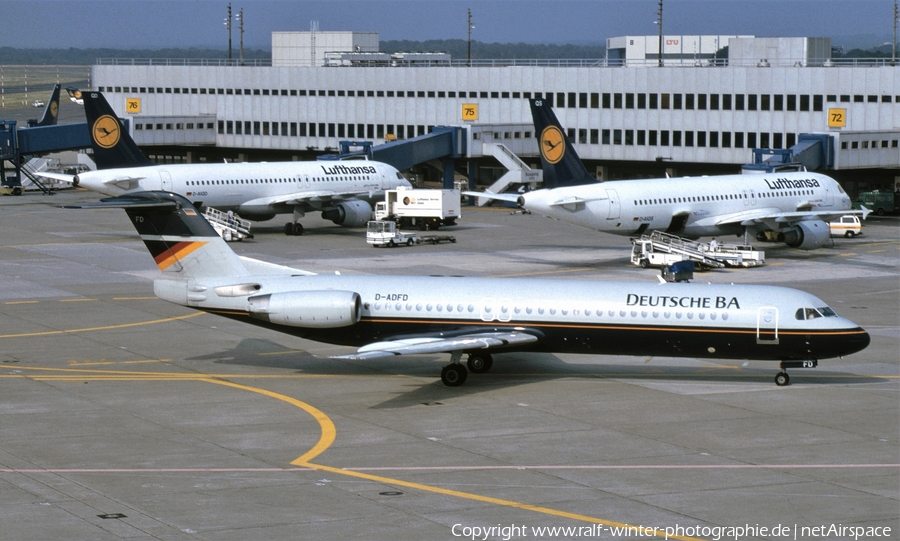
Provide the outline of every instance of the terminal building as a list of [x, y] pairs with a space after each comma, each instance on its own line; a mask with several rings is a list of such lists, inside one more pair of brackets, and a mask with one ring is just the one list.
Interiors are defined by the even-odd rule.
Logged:
[[[549, 99], [586, 165], [602, 180], [740, 172], [747, 164], [766, 161], [771, 168], [791, 166], [811, 136], [821, 145], [811, 167], [837, 178], [851, 195], [871, 189], [896, 190], [900, 184], [900, 71], [887, 59], [833, 60], [829, 38], [756, 38], [752, 36], [664, 36], [662, 48], [656, 36], [628, 36], [608, 39], [606, 57], [593, 60], [459, 60], [444, 53], [379, 53], [376, 32], [277, 32], [272, 35], [272, 62], [114, 59], [99, 59], [92, 69], [92, 83], [130, 124], [135, 139], [149, 157], [159, 162], [302, 160], [340, 151], [342, 141], [370, 141], [376, 146], [413, 140], [443, 126], [457, 127], [462, 134], [461, 153], [449, 167], [475, 184], [489, 185], [505, 173], [497, 148], [512, 152], [531, 167], [541, 167], [527, 99]], [[411, 168], [413, 180], [447, 180], [447, 164], [432, 159]]]

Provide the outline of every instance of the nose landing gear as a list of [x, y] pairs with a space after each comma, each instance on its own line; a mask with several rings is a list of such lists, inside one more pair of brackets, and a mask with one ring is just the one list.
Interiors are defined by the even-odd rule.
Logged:
[[790, 384], [790, 377], [786, 371], [789, 368], [814, 368], [817, 366], [817, 362], [816, 358], [811, 360], [797, 361], [782, 361], [780, 364], [782, 371], [775, 376], [775, 382], [777, 386], [786, 386]]

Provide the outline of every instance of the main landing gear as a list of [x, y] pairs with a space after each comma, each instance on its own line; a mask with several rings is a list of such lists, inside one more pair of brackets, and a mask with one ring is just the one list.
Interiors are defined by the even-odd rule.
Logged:
[[[461, 386], [467, 378], [468, 372], [465, 366], [459, 362], [463, 352], [454, 352], [451, 356], [451, 363], [443, 367], [441, 374], [441, 379], [444, 384], [449, 387]], [[474, 373], [486, 373], [492, 366], [492, 358], [490, 354], [484, 353], [469, 353], [466, 365]]]
[[290, 236], [301, 236], [304, 231], [303, 225], [298, 222], [287, 222], [284, 227], [284, 234]]
[[790, 377], [786, 371], [789, 368], [815, 368], [817, 365], [817, 360], [813, 359], [814, 360], [796, 361], [782, 361], [780, 364], [782, 371], [776, 375], [774, 380], [777, 386], [786, 386], [790, 384]]

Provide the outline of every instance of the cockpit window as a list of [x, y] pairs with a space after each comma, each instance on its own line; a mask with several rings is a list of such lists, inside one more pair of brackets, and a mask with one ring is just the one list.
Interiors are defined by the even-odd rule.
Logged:
[[821, 317], [836, 317], [837, 315], [832, 309], [826, 306], [817, 309], [813, 308], [801, 308], [796, 311], [795, 316], [796, 320], [809, 320]]

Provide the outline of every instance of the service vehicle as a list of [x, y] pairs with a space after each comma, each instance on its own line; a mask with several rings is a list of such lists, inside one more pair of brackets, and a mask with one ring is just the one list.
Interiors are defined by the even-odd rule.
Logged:
[[862, 208], [863, 205], [879, 216], [883, 216], [886, 214], [895, 214], [900, 213], [900, 191], [891, 192], [875, 190], [876, 191], [860, 192], [854, 205], [854, 208]]
[[842, 237], [851, 238], [862, 234], [862, 224], [858, 216], [852, 215], [845, 215], [834, 221], [829, 222], [830, 233], [831, 237]]
[[383, 221], [387, 220], [397, 222], [401, 228], [409, 228], [416, 227], [419, 231], [430, 230], [436, 230], [443, 226], [453, 226], [461, 216], [460, 208], [461, 204], [460, 193], [459, 189], [409, 189], [400, 188], [385, 190], [385, 201], [377, 202], [374, 216], [376, 221]]
[[376, 220], [367, 222], [367, 234], [366, 238], [367, 242], [375, 247], [383, 246], [392, 247], [401, 244], [411, 246], [416, 243], [416, 233], [404, 233], [398, 230], [396, 223], [392, 221], [380, 220]]

